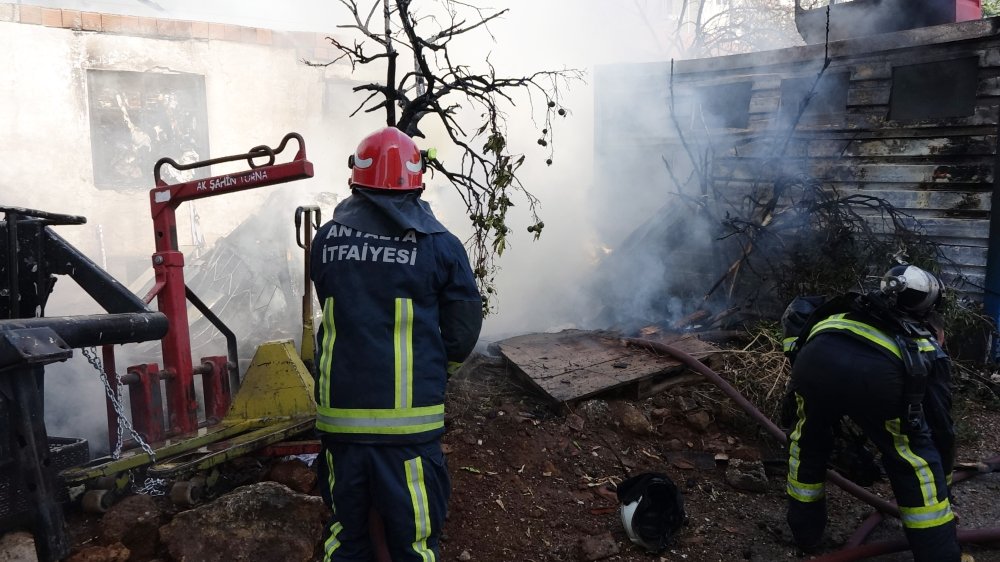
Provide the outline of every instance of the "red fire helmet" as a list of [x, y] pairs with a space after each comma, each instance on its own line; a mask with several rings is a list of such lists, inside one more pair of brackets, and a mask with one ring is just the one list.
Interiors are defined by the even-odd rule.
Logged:
[[423, 188], [422, 175], [425, 169], [424, 161], [420, 151], [411, 138], [401, 131], [393, 127], [385, 127], [365, 137], [358, 146], [355, 153], [349, 157], [348, 164], [352, 171], [350, 184], [370, 188], [396, 190], [414, 190]]

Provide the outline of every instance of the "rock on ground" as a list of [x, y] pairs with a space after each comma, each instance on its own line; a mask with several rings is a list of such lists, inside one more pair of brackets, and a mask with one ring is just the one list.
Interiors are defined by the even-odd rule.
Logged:
[[158, 544], [158, 533], [161, 522], [162, 511], [150, 495], [132, 495], [124, 498], [109, 509], [100, 521], [100, 543], [107, 545], [120, 543], [129, 549], [135, 558], [147, 558], [153, 555]]
[[330, 515], [329, 511], [320, 498], [296, 493], [284, 485], [273, 482], [262, 482], [239, 488], [209, 504], [178, 514], [171, 522], [160, 529], [160, 537], [173, 559], [179, 562], [206, 562], [224, 560], [231, 562], [245, 562], [266, 560], [270, 562], [306, 562], [313, 559], [321, 540], [323, 529]]
[[37, 562], [37, 558], [33, 536], [29, 533], [25, 532], [11, 532], [0, 537], [0, 562]]

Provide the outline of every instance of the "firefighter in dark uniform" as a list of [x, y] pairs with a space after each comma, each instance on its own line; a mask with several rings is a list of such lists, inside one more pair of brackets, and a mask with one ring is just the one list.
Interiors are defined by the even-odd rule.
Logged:
[[322, 308], [322, 321], [317, 336], [317, 425], [323, 443], [318, 472], [329, 488], [328, 500], [334, 513], [323, 542], [326, 561], [372, 560], [374, 555], [369, 530], [369, 512], [374, 509], [384, 521], [387, 546], [394, 562], [439, 560], [438, 545], [451, 487], [440, 442], [444, 430], [446, 377], [460, 366], [476, 345], [482, 322], [482, 302], [462, 243], [435, 218], [426, 202], [420, 199], [427, 156], [402, 132], [389, 126], [366, 137], [349, 160], [352, 194], [336, 207], [332, 219], [318, 230], [311, 247], [312, 277]]
[[950, 360], [940, 347], [940, 326], [930, 326], [941, 297], [941, 283], [934, 275], [914, 266], [902, 265], [891, 268], [882, 281], [882, 290], [860, 300], [850, 311], [825, 316], [811, 327], [793, 362], [789, 398], [794, 401], [795, 416], [790, 427], [787, 490], [789, 501], [787, 519], [796, 543], [807, 552], [819, 545], [826, 523], [825, 474], [834, 439], [834, 428], [845, 414], [858, 425], [879, 450], [901, 514], [902, 523], [916, 562], [958, 562], [961, 556], [948, 489], [954, 460], [954, 434], [950, 412]]

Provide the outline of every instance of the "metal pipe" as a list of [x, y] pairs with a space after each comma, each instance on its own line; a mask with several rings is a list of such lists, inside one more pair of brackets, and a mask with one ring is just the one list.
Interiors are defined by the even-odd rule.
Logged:
[[146, 303], [103, 269], [49, 228], [45, 228], [46, 261], [50, 264], [51, 273], [68, 275], [92, 298], [106, 311], [113, 314], [145, 312], [149, 311]]
[[229, 382], [229, 390], [230, 396], [234, 396], [239, 389], [240, 383], [238, 367], [239, 356], [238, 355], [237, 340], [235, 334], [189, 287], [185, 286], [185, 291], [186, 297], [206, 319], [222, 333], [226, 340], [228, 361], [227, 366]]
[[0, 212], [20, 215], [26, 218], [41, 219], [47, 224], [58, 225], [78, 225], [86, 223], [86, 218], [81, 216], [61, 214], [19, 207], [0, 206]]
[[[720, 376], [705, 365], [690, 355], [674, 347], [658, 342], [637, 338], [626, 338], [625, 342], [670, 355], [693, 370], [706, 377], [717, 386], [730, 398], [782, 444], [787, 443], [787, 435], [770, 420], [765, 416], [737, 390]], [[827, 470], [827, 478], [836, 485], [845, 491], [882, 512], [899, 517], [898, 507], [892, 503], [877, 496], [852, 482], [833, 470]]]
[[25, 328], [48, 327], [54, 331], [72, 348], [94, 347], [109, 344], [134, 343], [159, 339], [167, 332], [168, 324], [166, 317], [160, 312], [146, 312], [103, 315], [87, 315], [63, 317], [50, 317], [0, 320], [0, 330]]
[[[311, 275], [311, 243], [314, 229], [320, 229], [321, 213], [319, 206], [301, 206], [296, 209], [294, 217], [295, 221], [297, 245], [304, 250], [304, 287], [302, 301], [302, 331], [300, 347], [300, 356], [310, 372], [315, 372], [315, 355], [313, 299]], [[304, 233], [302, 227], [303, 213], [305, 217]]]

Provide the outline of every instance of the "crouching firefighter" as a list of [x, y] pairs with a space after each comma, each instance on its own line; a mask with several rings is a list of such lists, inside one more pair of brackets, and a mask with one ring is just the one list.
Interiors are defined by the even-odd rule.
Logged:
[[393, 562], [440, 560], [438, 544], [451, 487], [439, 438], [444, 433], [446, 379], [474, 349], [482, 323], [481, 298], [462, 243], [440, 223], [420, 197], [427, 156], [403, 132], [388, 126], [364, 138], [350, 159], [352, 194], [337, 206], [330, 221], [319, 228], [311, 247], [312, 278], [322, 307], [322, 321], [317, 336], [317, 425], [323, 444], [318, 473], [329, 489], [326, 498], [333, 512], [323, 543], [325, 561], [367, 561], [375, 558], [369, 527], [369, 511], [377, 512], [384, 524], [385, 545]]
[[826, 524], [825, 473], [833, 445], [835, 427], [846, 414], [877, 447], [900, 510], [903, 526], [916, 562], [958, 562], [961, 557], [948, 488], [954, 461], [954, 433], [950, 412], [950, 360], [941, 348], [940, 318], [935, 311], [941, 302], [942, 284], [935, 275], [909, 264], [892, 267], [882, 279], [881, 290], [864, 294], [850, 293], [819, 305], [797, 329], [788, 327], [796, 313], [794, 301], [782, 319], [786, 331], [799, 336], [785, 343], [793, 364], [788, 399], [795, 412], [789, 424], [787, 493], [789, 497], [787, 520], [797, 545], [805, 551], [818, 547]]

